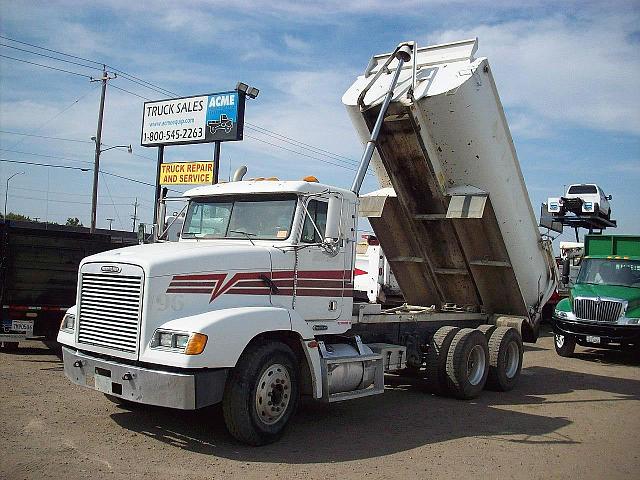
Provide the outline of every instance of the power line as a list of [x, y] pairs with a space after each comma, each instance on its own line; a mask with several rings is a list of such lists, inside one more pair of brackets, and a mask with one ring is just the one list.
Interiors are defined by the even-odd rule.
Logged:
[[[94, 141], [86, 140], [74, 139], [62, 137], [44, 136], [46, 135], [27, 134], [23, 133], [4, 130], [0, 130], [0, 133], [28, 137], [33, 137], [38, 138], [64, 141], [81, 143], [94, 144]], [[146, 159], [151, 160], [155, 162], [156, 160], [155, 158], [143, 155], [137, 154], [132, 151], [131, 155]], [[109, 147], [113, 145], [103, 142], [102, 145]], [[23, 153], [33, 155], [39, 155], [25, 152], [15, 152], [18, 153]], [[65, 158], [63, 157], [51, 157], [54, 158]]]
[[17, 58], [1, 54], [0, 53], [0, 57], [6, 58], [12, 60], [29, 64], [57, 71], [66, 73], [91, 79], [91, 76], [84, 74], [51, 66], [46, 65]]
[[22, 133], [4, 130], [0, 130], [0, 133], [21, 136], [38, 138], [65, 141], [81, 143], [86, 143], [93, 144], [94, 142], [89, 140], [69, 139], [71, 138], [58, 137], [41, 135], [33, 134]]
[[117, 217], [121, 230], [125, 230], [124, 229], [122, 222], [120, 218], [119, 213], [110, 191], [108, 184], [104, 175], [103, 173], [102, 175], [103, 183], [105, 184], [107, 191]]
[[49, 155], [30, 152], [19, 151], [10, 149], [6, 149], [0, 148], [0, 151], [4, 151], [7, 152], [27, 155], [36, 156], [47, 158], [66, 160], [82, 163], [93, 164], [93, 162], [80, 160], [78, 159], [68, 157], [58, 156]]
[[[30, 188], [21, 186], [19, 190], [33, 191], [31, 192], [47, 193], [55, 195], [61, 195], [77, 197], [90, 197], [93, 195], [90, 193], [74, 193], [57, 191], [38, 189]], [[113, 195], [114, 198], [132, 199], [136, 198], [135, 195]], [[144, 199], [139, 198], [138, 201], [144, 203], [151, 203]], [[0, 192], [4, 190], [0, 189]]]
[[[278, 141], [286, 143], [302, 150], [306, 150], [317, 155], [321, 155], [342, 163], [348, 162], [348, 166], [321, 159], [316, 156], [293, 150], [250, 135], [246, 136], [269, 145], [331, 165], [352, 170], [358, 165], [356, 161], [349, 158], [292, 138], [246, 121], [247, 126], [252, 130]], [[178, 94], [128, 73], [113, 66], [85, 58], [24, 42], [0, 35], [1, 38], [38, 49], [92, 63], [100, 66], [105, 65], [115, 72], [120, 73], [121, 77], [138, 85], [158, 93], [178, 96]], [[28, 61], [0, 55], [4, 57], [23, 62], [90, 78], [86, 75]], [[113, 87], [126, 93], [148, 101], [151, 99], [112, 84]], [[35, 52], [25, 51], [57, 60], [74, 64], [88, 68], [92, 67], [68, 60], [51, 57]], [[12, 49], [18, 47], [7, 46]], [[366, 174], [373, 176], [370, 172]]]
[[14, 46], [8, 45], [0, 42], [0, 46], [13, 49], [31, 54], [40, 56], [46, 58], [52, 59], [58, 61], [67, 63], [91, 69], [96, 69], [99, 67], [84, 64], [76, 62], [70, 60], [62, 59], [49, 55], [24, 49]]
[[[43, 201], [58, 203], [88, 205], [92, 202], [85, 202], [68, 200], [52, 199], [24, 196], [16, 194], [10, 193], [8, 195], [9, 197], [25, 199]], [[128, 203], [119, 203], [113, 205], [126, 206], [131, 205]]]
[[59, 165], [39, 163], [40, 162], [33, 162], [14, 160], [4, 159], [0, 158], [0, 162], [5, 162], [10, 163], [30, 165], [36, 166], [40, 166], [54, 168], [58, 168], [76, 170], [80, 170], [86, 172], [90, 170], [89, 168], [84, 168], [72, 166]]
[[112, 83], [113, 84], [110, 84], [111, 87], [129, 94], [140, 98], [149, 101], [151, 101], [152, 100], [148, 98], [130, 91], [123, 88], [117, 86]]
[[[88, 96], [93, 90], [93, 85], [91, 85], [89, 89], [84, 93], [75, 99], [72, 103], [65, 107], [43, 122], [39, 126], [34, 129], [34, 131], [38, 131], [45, 125], [49, 124], [53, 120], [58, 117], [63, 113], [69, 110], [74, 106], [81, 100]], [[13, 144], [12, 148], [16, 147], [23, 142], [26, 137], [23, 138], [14, 144]]]
[[[85, 168], [73, 166], [64, 165], [48, 164], [36, 162], [31, 162], [15, 160], [5, 159], [0, 158], [0, 162], [12, 163], [46, 167], [53, 168], [57, 168], [75, 170], [79, 170], [85, 172], [89, 171], [91, 168]], [[150, 183], [131, 178], [105, 171], [100, 170], [100, 174], [101, 173], [112, 176], [129, 181], [153, 187], [155, 188], [155, 185]], [[168, 189], [174, 192], [182, 194], [184, 192], [172, 189]]]
[[356, 168], [352, 168], [348, 166], [331, 162], [305, 153], [296, 151], [267, 141], [263, 139], [246, 134], [244, 136], [264, 143], [284, 150], [293, 153], [317, 160], [321, 162], [329, 164], [337, 167], [344, 168], [354, 171], [356, 171]]
[[248, 126], [248, 128], [268, 136], [275, 136], [283, 139], [287, 143], [291, 143], [295, 145], [300, 145], [316, 151], [323, 154], [332, 156], [339, 160], [340, 159], [344, 159], [355, 166], [359, 165], [357, 161], [348, 157], [328, 151], [318, 147], [299, 141], [287, 136], [245, 121], [245, 126]]
[[99, 65], [101, 67], [103, 62], [97, 62], [93, 60], [69, 54], [55, 50], [36, 45], [1, 35], [0, 34], [0, 38], [11, 41], [17, 43], [25, 45], [58, 54], [85, 61]]

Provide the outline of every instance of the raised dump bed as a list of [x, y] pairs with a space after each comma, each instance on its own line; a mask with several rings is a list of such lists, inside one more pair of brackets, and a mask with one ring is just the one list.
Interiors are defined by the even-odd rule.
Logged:
[[[452, 304], [468, 311], [480, 311], [492, 314], [525, 316], [534, 324], [538, 321], [541, 309], [555, 288], [557, 273], [550, 244], [541, 238], [488, 60], [475, 57], [477, 39], [442, 45], [413, 49], [412, 59], [403, 66], [376, 143], [377, 150], [371, 161], [382, 188], [361, 197], [360, 213], [368, 218], [386, 254], [407, 302], [414, 305], [448, 307]], [[359, 77], [342, 97], [361, 140], [367, 143], [398, 63], [394, 58], [386, 71], [374, 79], [391, 54], [373, 56], [363, 76]]]

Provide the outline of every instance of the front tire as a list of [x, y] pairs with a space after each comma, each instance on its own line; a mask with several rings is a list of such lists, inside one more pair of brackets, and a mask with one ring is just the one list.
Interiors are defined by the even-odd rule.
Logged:
[[223, 410], [225, 423], [231, 435], [239, 441], [254, 446], [263, 445], [277, 441], [282, 435], [287, 424], [296, 409], [298, 400], [298, 374], [295, 353], [286, 345], [279, 341], [251, 346], [243, 353], [228, 379], [223, 398]]
[[576, 341], [574, 336], [561, 334], [556, 333], [554, 336], [554, 341], [555, 349], [558, 355], [564, 357], [571, 357], [575, 350]]

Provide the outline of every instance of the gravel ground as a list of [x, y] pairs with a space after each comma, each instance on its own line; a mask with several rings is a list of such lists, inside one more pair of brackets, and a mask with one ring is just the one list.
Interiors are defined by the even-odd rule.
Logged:
[[577, 358], [566, 359], [556, 356], [549, 334], [527, 348], [521, 380], [514, 391], [507, 393], [484, 392], [479, 400], [468, 402], [431, 396], [419, 385], [409, 385], [399, 379], [390, 382], [384, 395], [327, 406], [310, 403], [303, 405], [280, 443], [254, 449], [236, 443], [225, 430], [220, 409], [215, 407], [196, 412], [184, 412], [144, 407], [128, 410], [109, 402], [102, 394], [70, 384], [65, 378], [60, 360], [38, 341], [24, 342], [18, 353], [0, 353], [1, 442], [0, 479], [110, 479], [301, 478], [372, 478], [636, 478], [640, 467], [640, 361], [622, 353], [578, 348]]

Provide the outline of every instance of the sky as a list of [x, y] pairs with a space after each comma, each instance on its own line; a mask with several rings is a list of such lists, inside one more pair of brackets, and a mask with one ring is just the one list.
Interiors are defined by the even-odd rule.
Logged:
[[[139, 146], [143, 101], [231, 90], [238, 80], [261, 89], [257, 99], [247, 101], [245, 141], [223, 143], [220, 178], [226, 178], [240, 165], [248, 165], [250, 177], [273, 176], [292, 180], [315, 174], [323, 183], [349, 187], [362, 149], [341, 102], [343, 94], [375, 54], [391, 51], [400, 41], [415, 40], [421, 46], [478, 37], [478, 56], [488, 56], [514, 140], [534, 212], [547, 197], [559, 196], [570, 183], [596, 183], [613, 196], [612, 212], [619, 226], [614, 233], [640, 234], [640, 1], [515, 1], [378, 0], [309, 2], [213, 1], [197, 0], [140, 2], [18, 1], [0, 0], [0, 160], [0, 196], [4, 199], [6, 179], [13, 174], [8, 195], [8, 210], [41, 219], [63, 223], [69, 217], [77, 217], [87, 226], [90, 220], [92, 173], [100, 87], [85, 76], [101, 77], [101, 62], [122, 72], [107, 86], [102, 147], [132, 144], [133, 154], [120, 147], [102, 153], [99, 186], [98, 227], [109, 227], [131, 230], [135, 199], [140, 221], [151, 222], [154, 188], [119, 177], [154, 184], [156, 149]], [[212, 144], [166, 147], [165, 162], [212, 159]], [[11, 163], [18, 161], [81, 167], [88, 171]], [[57, 61], [31, 52], [60, 57], [54, 51], [75, 55], [65, 58], [78, 64]], [[376, 179], [368, 174], [362, 192], [377, 189]], [[26, 63], [15, 58], [60, 69], [64, 72]], [[561, 238], [571, 240], [574, 233], [568, 232]]]

